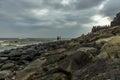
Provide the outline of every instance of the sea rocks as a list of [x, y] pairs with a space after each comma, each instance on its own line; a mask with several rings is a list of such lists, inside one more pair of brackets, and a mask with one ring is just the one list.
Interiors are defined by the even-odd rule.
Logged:
[[119, 77], [120, 73], [120, 59], [115, 59], [113, 60], [109, 59], [105, 59], [103, 60], [98, 60], [93, 63], [90, 64], [86, 66], [82, 69], [75, 71], [73, 74], [72, 80], [120, 80], [120, 75]]
[[90, 54], [87, 54], [83, 52], [78, 51], [78, 52], [75, 53], [60, 61], [59, 64], [60, 68], [64, 69], [63, 70], [72, 72], [73, 71], [81, 68], [92, 61], [92, 56], [91, 58]]
[[65, 54], [53, 54], [55, 55], [51, 55], [46, 57], [47, 61], [45, 64], [48, 64], [46, 65], [51, 64], [58, 62], [63, 59], [67, 57], [66, 56]]
[[9, 57], [18, 57], [22, 55], [23, 54], [19, 51], [17, 50], [13, 50], [9, 53]]
[[[115, 37], [106, 43], [103, 47], [100, 55], [102, 54], [106, 55], [104, 54], [107, 54], [107, 57], [112, 58], [120, 58], [120, 36], [117, 36]], [[104, 52], [104, 53], [103, 54], [103, 52]]]
[[95, 57], [99, 52], [97, 51], [99, 50], [93, 47], [81, 47], [77, 49], [77, 51], [81, 51], [89, 54], [93, 57]]
[[3, 70], [9, 70], [9, 69], [14, 67], [14, 63], [8, 63], [4, 64], [1, 68]]
[[0, 80], [8, 80], [6, 79], [10, 80], [9, 77], [11, 77], [12, 73], [12, 72], [8, 70], [3, 70], [5, 71], [0, 71]]
[[17, 72], [15, 76], [15, 79], [18, 80], [26, 80], [31, 76], [37, 72], [42, 71], [42, 67], [41, 67], [43, 63], [45, 63], [46, 60], [42, 60], [38, 59], [34, 61], [27, 66], [22, 70]]

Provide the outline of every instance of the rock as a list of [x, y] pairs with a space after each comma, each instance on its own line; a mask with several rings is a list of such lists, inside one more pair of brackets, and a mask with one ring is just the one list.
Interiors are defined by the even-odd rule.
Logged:
[[79, 47], [81, 48], [77, 49], [77, 51], [81, 51], [86, 53], [91, 54], [92, 57], [96, 56], [99, 52], [98, 51], [96, 48], [92, 47]]
[[19, 57], [23, 54], [22, 53], [16, 50], [12, 50], [9, 54], [9, 57]]
[[[68, 56], [67, 58], [67, 56], [59, 61], [59, 60], [56, 59], [60, 57], [58, 56], [62, 56], [60, 54], [58, 55], [59, 54], [48, 56], [50, 57], [46, 59], [48, 59], [48, 61], [45, 62], [45, 64], [42, 65], [40, 69], [39, 67], [39, 71], [37, 67], [38, 64], [35, 65], [35, 62], [32, 66], [34, 67], [32, 68], [31, 66], [26, 69], [26, 68], [24, 69], [28, 71], [28, 69], [33, 72], [34, 71], [35, 71], [36, 69], [37, 73], [31, 75], [33, 76], [28, 76], [30, 77], [24, 80], [30, 79], [37, 80], [51, 80], [49, 79], [56, 80], [71, 80], [72, 76], [71, 74], [72, 72], [81, 68], [87, 64], [91, 62], [92, 59], [90, 58], [89, 54], [85, 54], [84, 52], [77, 52], [73, 54]], [[51, 58], [52, 63], [47, 64], [46, 63], [49, 63], [47, 62], [50, 61]], [[28, 72], [26, 73], [30, 75], [30, 72]], [[42, 67], [43, 69], [40, 71], [40, 70]], [[19, 80], [18, 77], [17, 80]], [[25, 73], [27, 72], [22, 72]], [[33, 70], [34, 68], [35, 70]]]
[[42, 67], [41, 67], [43, 63], [45, 63], [46, 60], [42, 60], [38, 59], [34, 61], [27, 66], [22, 70], [21, 71], [17, 71], [15, 78], [15, 80], [29, 80], [27, 79], [33, 75], [38, 72], [42, 72]]
[[100, 55], [108, 55], [105, 57], [114, 58], [120, 58], [120, 36], [117, 36], [115, 37], [106, 43], [103, 47], [101, 51]]
[[74, 72], [73, 75], [72, 80], [120, 80], [120, 75], [119, 77], [120, 73], [120, 59], [113, 59], [115, 60], [109, 59], [105, 59], [101, 60], [98, 60], [93, 63], [90, 64], [81, 69]]
[[25, 69], [30, 69], [38, 67], [41, 67], [43, 63], [44, 64], [46, 61], [46, 59], [42, 60], [38, 59], [34, 61], [28, 65]]
[[66, 55], [62, 53], [58, 53], [60, 54], [57, 54], [46, 56], [47, 61], [46, 61], [45, 65], [53, 64], [60, 61], [61, 60], [67, 57], [66, 56]]
[[67, 49], [63, 48], [60, 48], [56, 50], [56, 53], [61, 53], [65, 51]]
[[29, 54], [30, 55], [22, 55], [20, 59], [23, 60], [32, 61], [34, 56], [33, 56]]
[[34, 80], [69, 80], [71, 79], [67, 79], [67, 76], [61, 73], [53, 73], [55, 74], [46, 75], [41, 77], [40, 75], [34, 75], [34, 76], [29, 78], [29, 79]]
[[0, 71], [0, 80], [8, 80], [6, 79], [12, 75], [12, 72], [8, 70], [3, 70], [5, 71]]
[[9, 69], [14, 67], [14, 63], [8, 63], [4, 64], [1, 68], [3, 70], [8, 70], [6, 69], [10, 70]]
[[91, 62], [92, 60], [91, 56], [89, 55], [91, 54], [87, 54], [83, 52], [77, 51], [77, 52], [67, 57], [59, 62], [58, 63], [59, 67], [66, 71], [70, 71], [71, 72], [75, 70], [79, 69], [83, 67], [87, 64]]

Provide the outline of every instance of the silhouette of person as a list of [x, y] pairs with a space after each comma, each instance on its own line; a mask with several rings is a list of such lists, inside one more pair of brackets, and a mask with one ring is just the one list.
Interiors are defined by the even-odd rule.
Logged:
[[58, 41], [60, 39], [58, 35], [57, 38]]

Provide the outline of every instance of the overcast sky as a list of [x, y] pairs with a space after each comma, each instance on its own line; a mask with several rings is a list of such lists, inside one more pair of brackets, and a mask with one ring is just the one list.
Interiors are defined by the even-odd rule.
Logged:
[[117, 12], [118, 13], [120, 10], [120, 0], [0, 0], [0, 37], [20, 37], [18, 38], [27, 37], [34, 37], [38, 38], [45, 37], [53, 37], [60, 36], [69, 38], [72, 37], [78, 37], [83, 33], [88, 33], [92, 27], [92, 26], [97, 25], [101, 25], [110, 24], [110, 22]]

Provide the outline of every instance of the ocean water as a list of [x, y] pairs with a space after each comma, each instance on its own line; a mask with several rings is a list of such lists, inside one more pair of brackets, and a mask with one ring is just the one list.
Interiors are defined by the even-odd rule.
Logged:
[[26, 38], [22, 39], [14, 38], [0, 38], [0, 52], [6, 50], [12, 49], [25, 46], [34, 44], [43, 43], [55, 41], [57, 40], [54, 38]]

